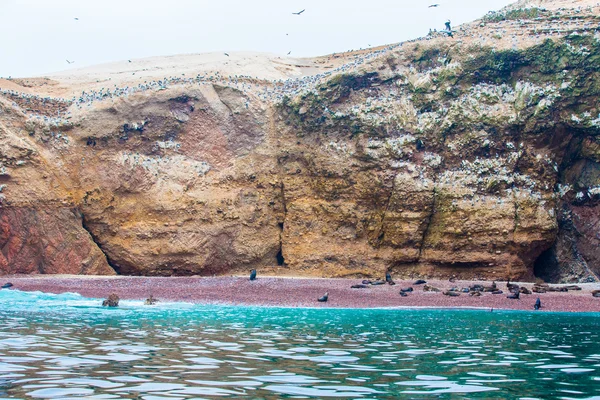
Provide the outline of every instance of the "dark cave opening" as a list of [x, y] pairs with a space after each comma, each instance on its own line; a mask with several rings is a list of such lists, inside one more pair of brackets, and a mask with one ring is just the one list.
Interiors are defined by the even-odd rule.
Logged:
[[282, 266], [285, 265], [285, 260], [283, 256], [281, 248], [280, 249], [277, 254], [276, 257], [277, 262], [278, 266]]
[[554, 252], [554, 247], [551, 248], [541, 253], [539, 257], [534, 261], [534, 276], [541, 279], [545, 282], [554, 283], [558, 281], [558, 269], [556, 263], [556, 258]]
[[280, 230], [279, 250], [276, 256], [277, 266], [284, 266], [285, 264], [285, 260], [283, 256], [282, 249], [282, 239], [284, 227], [284, 222], [280, 222], [279, 221], [278, 226]]

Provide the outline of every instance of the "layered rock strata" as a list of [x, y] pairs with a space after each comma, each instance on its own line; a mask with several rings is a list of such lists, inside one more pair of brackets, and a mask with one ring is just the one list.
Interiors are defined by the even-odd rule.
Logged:
[[259, 273], [323, 276], [382, 276], [387, 270], [401, 276], [532, 279], [536, 276], [553, 281], [593, 280], [600, 271], [600, 55], [599, 8], [561, 9], [548, 4], [548, 8], [514, 6], [458, 29], [453, 39], [437, 33], [423, 39], [326, 60], [317, 76], [277, 81], [239, 76], [199, 75], [194, 78], [173, 78], [104, 90], [91, 82], [89, 91], [71, 98], [44, 97], [46, 85], [68, 93], [69, 85], [57, 78], [31, 89], [23, 82], [11, 81], [0, 96], [0, 180], [2, 184], [0, 216], [0, 273], [68, 273], [154, 275], [204, 275], [237, 273], [258, 267]]

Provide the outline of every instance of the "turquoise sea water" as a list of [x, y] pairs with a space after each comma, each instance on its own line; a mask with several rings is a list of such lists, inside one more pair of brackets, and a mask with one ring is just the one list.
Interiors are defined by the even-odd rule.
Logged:
[[118, 309], [102, 308], [98, 299], [87, 299], [75, 294], [54, 295], [0, 290], [0, 398], [127, 398], [160, 399], [242, 398], [257, 399], [301, 398], [424, 399], [436, 398], [549, 399], [600, 399], [600, 315], [466, 310], [305, 309], [210, 306], [176, 303], [147, 306], [135, 301], [123, 301]]

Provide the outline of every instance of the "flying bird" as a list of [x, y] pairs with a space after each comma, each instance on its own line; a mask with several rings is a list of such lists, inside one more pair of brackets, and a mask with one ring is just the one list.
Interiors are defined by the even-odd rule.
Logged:
[[128, 60], [129, 63], [131, 63], [131, 60]]
[[66, 60], [68, 64], [71, 64], [75, 62], [73, 61], [69, 61], [68, 59]]
[[77, 21], [80, 19], [76, 17], [73, 19]]
[[428, 8], [433, 8], [438, 7], [441, 5], [439, 4], [436, 3], [436, 4], [429, 5]]
[[289, 55], [291, 54], [291, 51], [290, 51], [286, 54]]
[[228, 53], [224, 53], [224, 56], [225, 54], [228, 58], [229, 56], [229, 54]]
[[298, 12], [292, 13], [294, 15], [301, 15], [305, 10], [304, 8], [303, 10]]

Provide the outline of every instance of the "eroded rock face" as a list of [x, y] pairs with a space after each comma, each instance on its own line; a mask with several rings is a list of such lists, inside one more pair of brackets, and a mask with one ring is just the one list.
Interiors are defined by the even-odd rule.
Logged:
[[107, 275], [114, 274], [114, 270], [107, 264], [106, 257], [95, 244], [89, 234], [82, 226], [81, 217], [77, 211], [69, 208], [55, 208], [12, 207], [8, 208], [0, 208], [0, 246], [2, 250], [0, 254], [0, 274], [88, 274]]
[[[525, 44], [515, 49], [483, 47], [446, 38], [410, 43], [382, 53], [351, 72], [321, 76], [317, 85], [308, 80], [300, 93], [292, 94], [271, 83], [260, 82], [269, 97], [211, 81], [166, 86], [122, 96], [106, 97], [88, 106], [79, 102], [28, 102], [0, 95], [2, 222], [0, 273], [115, 273], [142, 275], [175, 275], [240, 273], [256, 267], [262, 273], [331, 276], [381, 276], [390, 269], [397, 276], [425, 275], [435, 277], [532, 279], [535, 272], [551, 280], [585, 280], [600, 272], [598, 237], [600, 118], [600, 43], [592, 32]], [[552, 13], [544, 11], [539, 24], [555, 22]], [[512, 22], [496, 21], [499, 32]], [[34, 117], [35, 113], [53, 116], [49, 121]], [[584, 23], [593, 13], [578, 13]]]

